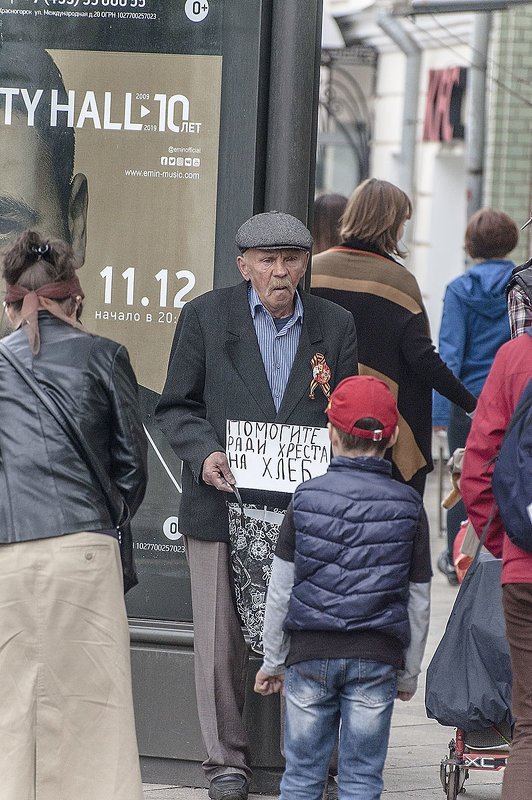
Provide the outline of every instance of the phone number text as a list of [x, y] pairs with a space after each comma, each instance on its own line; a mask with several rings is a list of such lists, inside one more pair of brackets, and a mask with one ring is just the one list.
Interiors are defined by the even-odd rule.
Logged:
[[45, 5], [49, 7], [62, 6], [75, 8], [79, 6], [89, 8], [113, 8], [142, 9], [146, 7], [146, 0], [44, 0]]

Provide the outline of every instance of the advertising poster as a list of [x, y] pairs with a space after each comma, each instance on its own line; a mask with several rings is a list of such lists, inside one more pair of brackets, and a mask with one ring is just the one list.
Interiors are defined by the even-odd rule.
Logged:
[[149, 460], [150, 482], [146, 499], [133, 524], [140, 584], [128, 596], [128, 610], [133, 616], [187, 620], [191, 618], [183, 543], [176, 523], [180, 497], [180, 466], [153, 422], [153, 412], [165, 378], [170, 347], [179, 313], [185, 302], [212, 288], [216, 203], [222, 59], [221, 52], [222, 0], [23, 0], [0, 0], [0, 245], [30, 226], [70, 241], [80, 265], [79, 277], [86, 296], [82, 320], [89, 330], [126, 344], [139, 382], [142, 407], [150, 444]]

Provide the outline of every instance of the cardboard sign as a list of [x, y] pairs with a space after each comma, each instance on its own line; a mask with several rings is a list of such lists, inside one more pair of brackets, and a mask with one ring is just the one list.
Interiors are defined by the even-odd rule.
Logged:
[[301, 482], [325, 473], [330, 460], [330, 444], [327, 428], [274, 423], [228, 420], [226, 434], [226, 451], [230, 467], [235, 477], [238, 487], [292, 493]]

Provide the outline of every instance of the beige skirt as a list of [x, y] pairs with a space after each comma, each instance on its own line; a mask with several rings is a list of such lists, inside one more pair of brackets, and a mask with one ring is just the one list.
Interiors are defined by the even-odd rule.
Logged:
[[108, 535], [90, 533], [81, 533], [0, 546], [0, 796], [2, 800], [143, 800], [132, 701], [128, 626], [123, 596], [118, 542]]

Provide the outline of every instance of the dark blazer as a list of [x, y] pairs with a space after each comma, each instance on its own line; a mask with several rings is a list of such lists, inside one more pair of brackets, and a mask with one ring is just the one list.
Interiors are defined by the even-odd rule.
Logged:
[[185, 535], [212, 541], [228, 541], [227, 494], [205, 484], [201, 477], [203, 461], [214, 451], [225, 451], [225, 431], [227, 418], [325, 427], [327, 398], [319, 387], [311, 400], [309, 396], [312, 373], [311, 359], [317, 353], [322, 353], [331, 371], [331, 390], [344, 378], [357, 372], [356, 334], [352, 315], [334, 303], [301, 292], [304, 314], [300, 340], [281, 406], [276, 413], [249, 307], [246, 281], [237, 286], [211, 291], [187, 303], [181, 312], [172, 346], [166, 383], [156, 411], [156, 418], [176, 453], [183, 460], [182, 499], [179, 514], [179, 531]]

